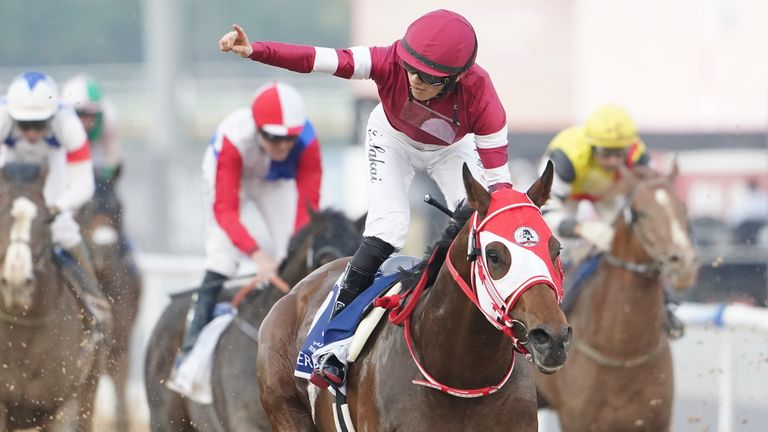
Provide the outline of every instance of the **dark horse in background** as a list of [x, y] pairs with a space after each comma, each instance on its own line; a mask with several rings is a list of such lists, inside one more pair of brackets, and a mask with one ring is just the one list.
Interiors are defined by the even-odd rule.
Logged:
[[[537, 430], [537, 402], [532, 372], [524, 365], [514, 365], [514, 359], [525, 360], [524, 356], [515, 353], [512, 346], [525, 347], [538, 369], [553, 374], [564, 364], [571, 337], [571, 330], [558, 304], [557, 290], [539, 280], [512, 295], [519, 295], [514, 305], [506, 304], [499, 323], [503, 331], [491, 324], [462, 287], [471, 286], [477, 264], [486, 262], [492, 279], [499, 280], [507, 275], [519, 275], [525, 264], [511, 259], [512, 253], [505, 243], [488, 240], [474, 265], [468, 261], [468, 242], [471, 237], [479, 249], [480, 235], [509, 237], [516, 228], [505, 226], [507, 221], [519, 215], [525, 222], [545, 224], [538, 209], [532, 210], [531, 205], [541, 206], [549, 196], [553, 171], [551, 162], [544, 174], [529, 190], [526, 204], [506, 206], [497, 212], [487, 214], [492, 197], [471, 175], [467, 166], [462, 167], [468, 205], [457, 210], [452, 224], [434, 248], [431, 262], [424, 262], [403, 277], [418, 280], [427, 269], [427, 287], [404, 328], [380, 323], [347, 375], [349, 413], [356, 431], [481, 431], [500, 430], [516, 432]], [[257, 369], [262, 403], [274, 431], [336, 431], [331, 405], [334, 398], [328, 391], [322, 391], [293, 375], [298, 354], [316, 312], [343, 271], [347, 260], [337, 260], [311, 273], [273, 307], [262, 324]], [[460, 388], [496, 388], [496, 392], [488, 396], [464, 398], [415, 385], [412, 380], [422, 380], [422, 374], [412, 358], [405, 338], [410, 324], [415, 355], [432, 377], [448, 386]], [[541, 265], [558, 267], [559, 241], [540, 232], [543, 246]], [[492, 216], [505, 225], [496, 232], [478, 230], [477, 236], [470, 234], [470, 228]]]
[[107, 359], [106, 370], [114, 385], [116, 394], [115, 416], [115, 431], [124, 432], [130, 430], [129, 411], [127, 400], [127, 383], [129, 371], [129, 353], [134, 324], [138, 311], [142, 285], [141, 278], [123, 230], [123, 208], [115, 187], [123, 170], [119, 167], [108, 175], [96, 170], [95, 175], [96, 186], [93, 200], [83, 207], [79, 213], [78, 218], [83, 236], [90, 252], [100, 287], [112, 304], [113, 322], [111, 344]]
[[568, 319], [574, 328], [574, 348], [567, 364], [558, 375], [547, 376], [536, 374], [538, 389], [559, 416], [564, 432], [669, 431], [671, 421], [673, 394], [673, 365], [666, 331], [663, 327], [666, 312], [663, 303], [663, 285], [665, 281], [682, 291], [695, 283], [698, 267], [698, 260], [689, 234], [684, 205], [674, 192], [672, 184], [677, 170], [673, 167], [671, 175], [661, 176], [647, 169], [636, 168], [634, 172], [624, 169], [614, 192], [627, 197], [624, 206], [614, 224], [615, 234], [610, 252], [604, 255], [595, 274], [587, 281]]
[[[236, 317], [222, 334], [215, 351], [212, 375], [213, 405], [199, 405], [166, 388], [165, 381], [169, 377], [174, 358], [182, 341], [186, 313], [192, 294], [174, 296], [157, 323], [148, 345], [145, 366], [145, 380], [150, 411], [151, 431], [158, 432], [242, 430], [247, 431], [259, 430], [266, 420], [262, 413], [259, 400], [255, 365], [258, 348], [257, 333], [269, 309], [285, 294], [270, 284], [265, 289], [252, 291], [240, 302]], [[310, 211], [311, 221], [291, 238], [287, 256], [280, 265], [279, 274], [291, 287], [313, 270], [331, 261], [353, 254], [360, 242], [364, 217], [355, 222], [334, 209], [318, 212]]]
[[82, 292], [67, 285], [72, 282], [55, 261], [49, 224], [50, 218], [42, 193], [47, 171], [37, 165], [8, 163], [2, 167], [0, 182], [0, 260], [2, 267], [0, 314], [0, 425], [0, 431], [34, 427], [48, 432], [54, 427], [75, 422], [78, 431], [90, 431], [92, 427], [93, 406], [97, 384], [101, 371], [105, 345], [87, 318], [83, 316], [83, 305], [74, 292]]

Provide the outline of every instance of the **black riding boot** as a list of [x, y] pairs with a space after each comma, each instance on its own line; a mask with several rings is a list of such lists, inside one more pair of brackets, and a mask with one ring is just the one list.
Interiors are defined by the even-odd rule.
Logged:
[[[379, 267], [394, 251], [394, 247], [386, 242], [375, 237], [365, 237], [346, 269], [341, 282], [331, 318], [335, 317], [361, 293], [370, 286]], [[319, 363], [316, 367], [310, 381], [320, 387], [327, 387], [330, 382], [336, 385], [342, 385], [345, 379], [345, 363], [338, 359], [332, 352], [319, 359]]]
[[375, 237], [365, 237], [346, 269], [339, 287], [339, 292], [334, 305], [334, 309], [331, 318], [335, 317], [361, 293], [370, 286], [374, 279], [377, 271], [381, 265], [394, 251], [394, 247], [387, 243]]
[[227, 277], [212, 271], [207, 270], [201, 286], [193, 296], [191, 304], [187, 314], [184, 340], [181, 347], [181, 351], [182, 355], [186, 355], [193, 348], [198, 337], [204, 327], [210, 322], [217, 299], [222, 289], [223, 284]]

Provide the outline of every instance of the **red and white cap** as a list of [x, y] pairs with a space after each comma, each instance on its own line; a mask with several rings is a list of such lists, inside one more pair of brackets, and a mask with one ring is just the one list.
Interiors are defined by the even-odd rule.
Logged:
[[256, 92], [251, 105], [253, 118], [258, 128], [269, 134], [277, 136], [296, 136], [300, 134], [307, 120], [305, 105], [302, 97], [295, 88], [287, 84], [275, 81], [259, 88]]

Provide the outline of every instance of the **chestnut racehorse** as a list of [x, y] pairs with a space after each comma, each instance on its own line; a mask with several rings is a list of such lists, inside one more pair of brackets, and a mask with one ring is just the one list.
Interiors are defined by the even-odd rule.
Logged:
[[[538, 209], [548, 198], [552, 180], [552, 163], [526, 194], [505, 188], [490, 195], [471, 175], [466, 165], [462, 168], [468, 206], [460, 207], [441, 241], [435, 245], [430, 260], [422, 263], [409, 273], [403, 273], [405, 287], [417, 279], [427, 285], [417, 284], [403, 311], [411, 310], [402, 327], [380, 323], [346, 377], [349, 415], [356, 431], [463, 431], [474, 430], [537, 431], [536, 393], [531, 372], [525, 365], [514, 365], [515, 358], [525, 359], [512, 348], [529, 353], [538, 370], [554, 374], [564, 364], [572, 333], [558, 304], [561, 290], [559, 267], [559, 243], [549, 232]], [[331, 392], [321, 391], [293, 375], [296, 359], [314, 316], [346, 265], [347, 259], [331, 263], [311, 273], [273, 307], [261, 326], [257, 368], [261, 398], [273, 431], [335, 431]], [[411, 303], [419, 292], [423, 293], [413, 309]]]
[[626, 196], [625, 204], [614, 224], [615, 234], [610, 252], [604, 255], [595, 274], [587, 281], [568, 319], [574, 328], [574, 348], [567, 364], [558, 375], [547, 376], [536, 374], [538, 389], [553, 409], [557, 411], [563, 430], [567, 432], [588, 431], [668, 431], [670, 427], [673, 395], [673, 365], [666, 332], [663, 327], [666, 312], [663, 303], [663, 284], [665, 280], [679, 290], [693, 285], [699, 267], [688, 229], [684, 205], [675, 194], [672, 185], [676, 168], [666, 177], [639, 168], [632, 172], [623, 169], [615, 192]]

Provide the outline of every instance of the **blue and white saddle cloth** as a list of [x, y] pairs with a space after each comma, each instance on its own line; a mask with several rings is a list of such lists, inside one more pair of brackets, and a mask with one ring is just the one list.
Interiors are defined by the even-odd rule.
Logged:
[[375, 299], [401, 278], [398, 271], [387, 275], [378, 275], [372, 285], [361, 293], [358, 297], [331, 321], [329, 322], [332, 310], [343, 274], [335, 284], [316, 314], [313, 321], [306, 339], [298, 355], [294, 375], [308, 380], [319, 357], [328, 352], [334, 352], [339, 360], [346, 363], [350, 343], [361, 320]]

